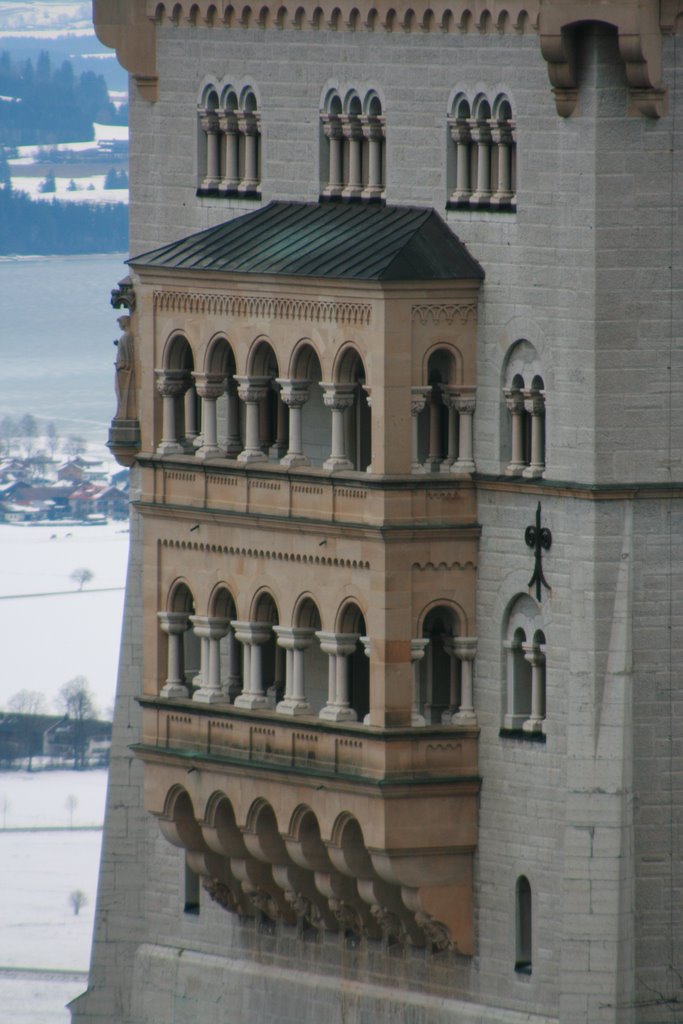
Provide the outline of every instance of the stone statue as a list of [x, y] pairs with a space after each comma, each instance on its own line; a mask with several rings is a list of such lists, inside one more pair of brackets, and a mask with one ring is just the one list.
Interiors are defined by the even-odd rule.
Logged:
[[117, 322], [123, 333], [119, 339], [113, 342], [118, 348], [115, 366], [115, 389], [117, 400], [116, 420], [131, 420], [136, 418], [137, 414], [135, 406], [134, 379], [134, 340], [130, 328], [130, 316], [124, 315], [118, 318]]

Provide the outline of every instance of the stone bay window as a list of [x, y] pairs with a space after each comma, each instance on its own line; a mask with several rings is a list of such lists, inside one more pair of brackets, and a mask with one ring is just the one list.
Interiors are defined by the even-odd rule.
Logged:
[[[180, 847], [207, 894], [230, 912], [311, 929], [473, 955], [472, 862], [477, 839], [477, 762], [475, 585], [479, 531], [472, 480], [477, 294], [483, 272], [432, 210], [357, 204], [278, 203], [131, 260], [138, 301], [130, 324], [137, 355], [141, 513], [149, 556], [144, 568], [143, 734], [135, 752], [144, 761], [147, 804], [168, 841]], [[428, 269], [423, 258], [426, 244], [434, 256]]]

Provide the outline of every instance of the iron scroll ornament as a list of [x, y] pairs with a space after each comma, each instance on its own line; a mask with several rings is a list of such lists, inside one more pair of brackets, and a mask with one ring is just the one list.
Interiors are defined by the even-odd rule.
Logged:
[[541, 504], [539, 500], [536, 512], [535, 525], [527, 525], [524, 536], [525, 542], [529, 548], [533, 549], [535, 558], [534, 571], [528, 585], [530, 589], [535, 583], [536, 589], [536, 597], [540, 602], [541, 596], [541, 584], [550, 592], [551, 589], [543, 573], [542, 558], [542, 552], [550, 549], [552, 542], [551, 531], [546, 527], [541, 527]]

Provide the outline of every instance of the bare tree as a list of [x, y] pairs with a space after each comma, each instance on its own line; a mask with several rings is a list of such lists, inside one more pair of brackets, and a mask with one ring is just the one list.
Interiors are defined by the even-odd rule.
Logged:
[[82, 591], [84, 585], [92, 581], [94, 575], [92, 571], [85, 567], [81, 567], [74, 570], [70, 575], [70, 579], [74, 582], [78, 584], [79, 591]]
[[24, 451], [27, 458], [33, 454], [35, 440], [38, 434], [38, 426], [35, 417], [27, 413], [20, 420], [18, 426], [19, 433], [24, 443]]
[[67, 438], [65, 448], [66, 454], [72, 457], [82, 454], [86, 449], [85, 439], [79, 436], [72, 435]]
[[80, 890], [75, 890], [70, 893], [69, 900], [75, 916], [79, 915], [80, 908], [88, 904], [88, 900], [86, 894]]
[[5, 415], [0, 422], [0, 449], [5, 456], [10, 456], [17, 434], [17, 426], [12, 417]]
[[57, 702], [59, 707], [73, 723], [72, 736], [72, 744], [74, 765], [74, 769], [82, 769], [85, 764], [85, 754], [87, 746], [87, 729], [86, 722], [96, 717], [97, 713], [92, 694], [89, 687], [88, 680], [82, 676], [78, 676], [63, 685], [60, 689]]
[[10, 697], [7, 703], [8, 709], [13, 712], [19, 714], [39, 715], [47, 713], [47, 702], [44, 694], [34, 690], [22, 689]]
[[51, 458], [54, 459], [59, 442], [59, 436], [54, 422], [48, 422], [45, 429], [45, 434]]

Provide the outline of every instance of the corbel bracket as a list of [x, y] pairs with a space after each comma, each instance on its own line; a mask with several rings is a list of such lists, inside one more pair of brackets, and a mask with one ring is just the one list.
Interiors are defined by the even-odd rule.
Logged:
[[118, 61], [131, 75], [143, 99], [154, 103], [158, 98], [158, 78], [156, 70], [156, 24], [146, 13], [145, 4], [137, 0], [93, 0], [93, 19], [96, 35], [103, 45], [115, 49]]
[[582, 24], [597, 22], [612, 26], [617, 30], [619, 50], [624, 64], [629, 90], [629, 114], [658, 118], [666, 112], [666, 90], [661, 81], [661, 31], [659, 19], [659, 4], [653, 0], [605, 0], [598, 6], [591, 0], [540, 0], [539, 29], [541, 52], [548, 65], [548, 72], [558, 112], [563, 118], [578, 112], [578, 91], [576, 42], [577, 30]]

